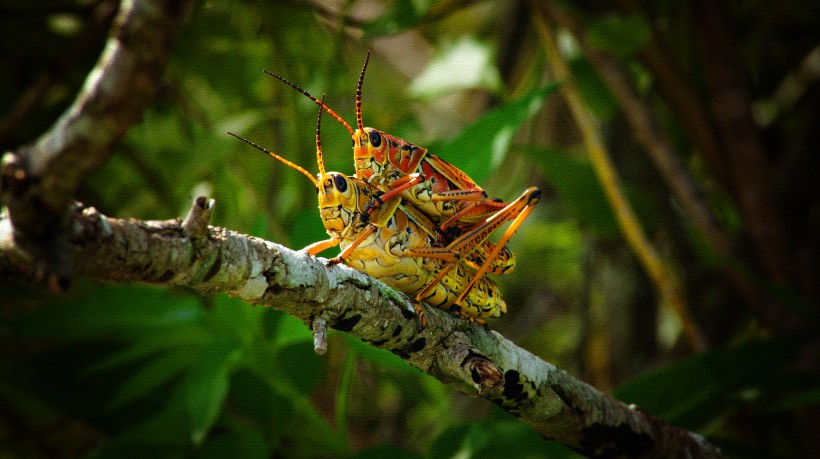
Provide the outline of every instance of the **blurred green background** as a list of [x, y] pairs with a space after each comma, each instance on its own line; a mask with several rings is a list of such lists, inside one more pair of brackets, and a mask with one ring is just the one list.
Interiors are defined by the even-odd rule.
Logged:
[[[543, 200], [510, 243], [519, 261], [515, 273], [498, 279], [510, 313], [490, 325], [516, 343], [625, 402], [637, 404], [676, 425], [702, 433], [733, 457], [802, 457], [815, 446], [819, 395], [817, 345], [818, 187], [806, 181], [817, 172], [818, 78], [803, 72], [818, 56], [820, 7], [807, 2], [735, 2], [723, 13], [752, 79], [751, 96], [767, 120], [758, 129], [768, 151], [780, 221], [793, 244], [788, 256], [804, 282], [773, 279], [751, 261], [719, 260], [703, 241], [634, 137], [621, 108], [566, 30], [559, 35], [582, 96], [596, 115], [626, 191], [649, 238], [679, 279], [693, 319], [709, 340], [710, 349], [695, 353], [683, 337], [679, 318], [659, 304], [656, 291], [623, 238], [556, 87], [534, 24], [534, 2], [468, 1], [199, 1], [178, 40], [155, 101], [107, 162], [87, 182], [76, 198], [110, 216], [163, 220], [184, 215], [196, 195], [216, 198], [214, 224], [298, 248], [325, 237], [309, 181], [224, 133], [234, 131], [314, 171], [315, 104], [261, 71], [272, 71], [311, 91], [353, 124], [356, 81], [367, 50], [372, 51], [363, 94], [364, 123], [422, 145], [468, 173], [494, 196], [511, 200], [531, 184], [544, 190]], [[54, 296], [37, 286], [1, 279], [0, 294], [0, 457], [154, 456], [347, 457], [576, 457], [570, 450], [546, 440], [489, 402], [466, 398], [386, 352], [374, 349], [345, 334], [331, 332], [327, 356], [315, 356], [307, 326], [291, 317], [220, 295], [205, 297], [187, 290], [138, 285], [111, 285], [78, 278], [69, 293]], [[70, 103], [102, 49], [116, 2], [105, 0], [38, 2], [0, 1], [0, 146], [4, 151], [35, 140]], [[643, 60], [650, 29], [660, 32], [685, 75], [708, 101], [691, 7], [677, 2], [565, 2], [592, 43], [616, 54], [702, 188], [709, 203], [738, 247], [754, 252], [733, 197], [692, 145], [677, 111], [654, 85], [660, 79]], [[756, 285], [782, 299], [778, 307], [800, 318], [800, 326], [779, 328], [759, 319], [721, 269], [733, 263]], [[327, 170], [353, 172], [349, 134], [327, 115], [321, 130]], [[786, 95], [782, 87], [794, 79], [804, 85]]]

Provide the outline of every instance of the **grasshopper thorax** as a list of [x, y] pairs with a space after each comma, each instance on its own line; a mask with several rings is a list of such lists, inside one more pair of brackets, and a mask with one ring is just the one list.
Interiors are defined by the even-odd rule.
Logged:
[[371, 177], [381, 177], [381, 180], [390, 180], [416, 172], [420, 162], [425, 157], [427, 150], [390, 134], [368, 127], [363, 127], [354, 131], [353, 138], [354, 161], [356, 170], [356, 176], [372, 182]]

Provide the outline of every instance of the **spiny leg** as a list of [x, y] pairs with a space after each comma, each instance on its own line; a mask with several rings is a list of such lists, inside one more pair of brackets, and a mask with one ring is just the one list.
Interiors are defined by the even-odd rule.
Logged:
[[471, 280], [458, 297], [455, 302], [460, 303], [481, 278], [485, 275], [492, 265], [492, 261], [496, 258], [509, 240], [515, 232], [532, 211], [539, 200], [541, 195], [540, 190], [532, 188], [526, 193], [527, 203], [523, 210], [517, 214], [508, 228], [497, 242], [494, 248], [489, 254], [485, 262], [475, 274]]
[[[540, 191], [535, 188], [530, 188], [523, 195], [483, 222], [474, 226], [471, 230], [463, 234], [443, 249], [438, 249], [438, 252], [458, 255], [460, 257], [469, 257], [481, 244], [485, 243], [487, 237], [502, 225], [514, 217], [513, 226], [505, 232], [500, 241], [495, 244], [486, 255], [483, 264], [457, 298], [455, 303], [460, 305], [475, 285], [495, 264], [496, 260], [505, 248], [506, 243], [534, 206], [540, 196]], [[418, 298], [427, 296], [435, 287], [458, 263], [451, 261], [441, 269], [437, 275], [417, 296]], [[526, 214], [521, 218], [522, 213]]]
[[470, 203], [453, 215], [440, 225], [441, 230], [443, 231], [460, 221], [469, 222], [476, 222], [486, 218], [503, 209], [509, 204], [493, 199], [480, 199]]
[[366, 229], [362, 231], [353, 243], [342, 251], [337, 257], [332, 258], [327, 261], [327, 266], [332, 266], [341, 262], [347, 258], [359, 245], [377, 229], [377, 227], [373, 225], [369, 225]]
[[361, 215], [362, 222], [369, 220], [371, 215], [387, 201], [398, 195], [402, 192], [414, 186], [423, 180], [419, 174], [410, 174], [396, 181], [398, 185], [389, 191], [374, 197], [365, 207]]
[[[529, 206], [534, 206], [540, 196], [540, 192], [536, 187], [532, 187], [527, 190], [518, 198], [510, 203], [503, 209], [495, 213], [482, 222], [475, 224], [449, 244], [447, 248], [464, 255], [472, 253], [476, 248], [480, 244], [501, 226], [512, 219], [514, 219]], [[504, 246], [499, 243], [498, 246]]]

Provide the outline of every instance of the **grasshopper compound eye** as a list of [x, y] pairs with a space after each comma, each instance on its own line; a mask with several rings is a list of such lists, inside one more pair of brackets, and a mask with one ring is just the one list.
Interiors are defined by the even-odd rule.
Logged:
[[336, 189], [340, 192], [344, 193], [347, 190], [348, 186], [346, 178], [340, 174], [333, 176], [334, 185]]
[[374, 147], [378, 148], [381, 144], [382, 138], [381, 140], [381, 135], [378, 131], [374, 129], [370, 129], [369, 132], [369, 138], [370, 144]]

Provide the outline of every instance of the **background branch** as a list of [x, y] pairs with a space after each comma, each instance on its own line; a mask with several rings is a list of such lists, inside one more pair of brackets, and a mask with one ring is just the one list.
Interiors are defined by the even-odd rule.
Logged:
[[[764, 155], [751, 119], [751, 105], [744, 84], [736, 84], [747, 79], [739, 73], [743, 67], [736, 56], [734, 64], [727, 64], [726, 55], [736, 55], [734, 49], [723, 35], [726, 30], [713, 22], [720, 20], [720, 8], [709, 2], [699, 2], [697, 21], [701, 29], [712, 28], [699, 34], [705, 64], [713, 66], [707, 79], [713, 86], [716, 101], [711, 111], [700, 100], [700, 96], [683, 80], [682, 71], [676, 68], [654, 30], [641, 56], [658, 77], [658, 83], [671, 105], [681, 117], [682, 124], [716, 176], [722, 179], [724, 186], [735, 197], [748, 224], [752, 241], [757, 244], [762, 258], [758, 268], [776, 283], [782, 283], [783, 265], [778, 265], [777, 256], [783, 253], [780, 243], [782, 235], [773, 213], [769, 180], [755, 175], [758, 171], [765, 175]], [[754, 281], [740, 262], [754, 262], [735, 245], [710, 208], [706, 193], [683, 163], [670, 138], [653, 117], [653, 108], [638, 92], [621, 64], [611, 53], [593, 46], [587, 41], [582, 23], [566, 8], [551, 2], [537, 4], [539, 9], [557, 24], [571, 32], [622, 108], [636, 139], [641, 143], [681, 205], [681, 210], [686, 213], [720, 260], [721, 268], [725, 276], [759, 317], [773, 327], [797, 327], [798, 318], [780, 306], [773, 308], [772, 303], [778, 300]], [[722, 78], [722, 82], [714, 83], [714, 78]]]
[[536, 23], [552, 68], [556, 76], [562, 83], [563, 94], [571, 112], [582, 134], [587, 152], [627, 241], [630, 245], [657, 289], [663, 302], [681, 321], [690, 345], [697, 351], [703, 351], [707, 346], [707, 342], [698, 324], [693, 320], [679, 284], [672, 271], [663, 261], [645, 234], [635, 212], [624, 194], [618, 172], [614, 166], [595, 121], [584, 105], [555, 39], [546, 17], [539, 14]]
[[72, 268], [65, 257], [67, 214], [75, 191], [85, 178], [107, 159], [113, 147], [140, 118], [160, 85], [159, 81], [171, 51], [172, 39], [191, 8], [192, 1], [149, 0], [145, 1], [124, 0], [121, 4], [106, 47], [73, 103], [53, 126], [33, 144], [22, 147], [4, 156], [1, 188], [5, 192], [17, 247], [28, 257], [36, 261], [36, 269], [42, 277], [48, 277], [53, 287], [61, 288], [71, 275]]

